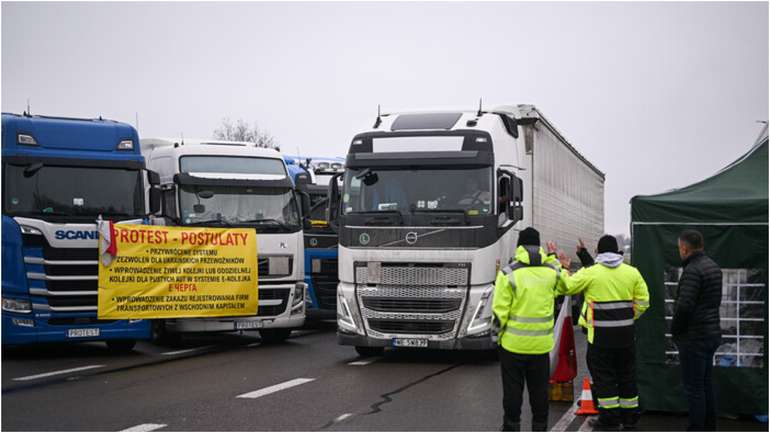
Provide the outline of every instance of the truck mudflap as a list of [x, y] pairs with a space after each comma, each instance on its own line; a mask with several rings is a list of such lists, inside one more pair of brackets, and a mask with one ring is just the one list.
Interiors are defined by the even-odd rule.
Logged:
[[[462, 337], [464, 338], [436, 341], [428, 340], [426, 349], [454, 350], [491, 350], [496, 349], [497, 344], [493, 342], [488, 334], [483, 334], [478, 336]], [[381, 339], [364, 336], [356, 334], [351, 334], [338, 331], [337, 336], [338, 343], [341, 345], [371, 347], [394, 347], [394, 339]]]

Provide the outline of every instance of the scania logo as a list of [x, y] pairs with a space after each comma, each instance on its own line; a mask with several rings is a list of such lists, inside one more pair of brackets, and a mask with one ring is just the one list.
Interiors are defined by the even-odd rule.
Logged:
[[57, 230], [55, 233], [55, 238], [58, 240], [65, 240], [63, 239], [72, 240], [87, 239], [91, 239], [95, 240], [99, 238], [98, 231], [92, 231], [70, 230]]
[[406, 235], [405, 240], [407, 244], [412, 245], [416, 243], [418, 239], [418, 235], [417, 232], [408, 232]]
[[359, 243], [362, 245], [368, 245], [371, 239], [369, 234], [364, 232], [365, 233], [361, 233], [359, 237]]

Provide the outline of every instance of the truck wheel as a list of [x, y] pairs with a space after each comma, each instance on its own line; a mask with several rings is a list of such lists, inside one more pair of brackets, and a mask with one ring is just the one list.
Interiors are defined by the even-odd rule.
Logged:
[[136, 344], [136, 340], [109, 340], [105, 342], [107, 346], [111, 351], [121, 353], [127, 353], [132, 351]]
[[271, 344], [272, 343], [280, 343], [286, 340], [290, 335], [292, 329], [264, 329], [259, 331], [263, 343]]
[[384, 353], [384, 347], [375, 347], [359, 346], [355, 346], [355, 350], [361, 357], [365, 357], [382, 356]]
[[164, 320], [154, 320], [152, 323], [152, 329], [153, 341], [163, 345], [176, 345], [180, 344], [182, 339], [180, 333], [174, 333], [169, 331], [166, 327]]

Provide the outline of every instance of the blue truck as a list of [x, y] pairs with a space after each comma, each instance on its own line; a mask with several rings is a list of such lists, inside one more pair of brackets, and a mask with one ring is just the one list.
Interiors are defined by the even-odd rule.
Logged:
[[105, 341], [111, 350], [130, 351], [138, 340], [151, 338], [151, 325], [149, 320], [99, 320], [97, 316], [98, 256], [98, 234], [95, 221], [100, 217], [117, 222], [143, 223], [148, 213], [158, 211], [160, 199], [157, 174], [146, 170], [136, 130], [127, 124], [101, 119], [79, 119], [2, 113], [2, 345], [11, 345], [44, 342]]
[[[336, 293], [338, 281], [338, 237], [326, 220], [328, 179], [334, 174], [342, 170], [344, 160], [340, 158], [331, 158], [292, 156], [283, 156], [295, 184], [303, 185], [299, 188], [310, 196], [311, 207], [310, 218], [312, 227], [304, 231], [305, 261], [305, 281], [308, 287], [307, 306], [307, 319], [312, 320], [327, 320], [336, 318]], [[311, 183], [308, 179], [316, 181]]]

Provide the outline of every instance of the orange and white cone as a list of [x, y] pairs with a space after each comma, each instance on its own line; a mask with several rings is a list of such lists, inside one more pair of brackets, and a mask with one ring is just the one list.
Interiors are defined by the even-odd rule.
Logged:
[[597, 415], [598, 413], [593, 400], [590, 384], [589, 378], [584, 376], [583, 386], [580, 399], [580, 405], [577, 411], [576, 410], [576, 415]]

